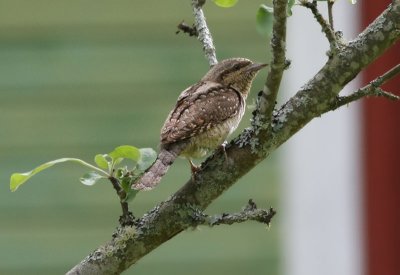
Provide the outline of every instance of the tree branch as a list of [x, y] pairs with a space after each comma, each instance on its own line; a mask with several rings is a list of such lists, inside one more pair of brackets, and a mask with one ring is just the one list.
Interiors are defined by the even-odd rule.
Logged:
[[391, 93], [383, 91], [380, 87], [381, 86], [400, 73], [400, 63], [390, 70], [383, 75], [379, 77], [372, 81], [367, 85], [348, 96], [338, 97], [336, 102], [332, 103], [332, 109], [330, 110], [335, 110], [340, 107], [367, 96], [385, 97], [391, 100], [400, 100], [400, 97]]
[[334, 27], [333, 14], [333, 6], [335, 2], [335, 0], [329, 0], [327, 1], [328, 13], [328, 17], [331, 30], [334, 31]]
[[383, 13], [352, 41], [342, 47], [337, 55], [328, 60], [327, 62], [314, 77], [305, 84], [289, 101], [285, 103], [275, 115], [273, 129], [274, 135], [272, 144], [264, 149], [269, 150], [269, 146], [274, 147], [280, 145], [282, 141], [285, 141], [315, 117], [319, 117], [323, 114], [331, 110], [332, 103], [336, 100], [337, 96], [346, 84], [356, 77], [358, 73], [380, 56], [398, 40], [400, 35], [400, 0], [395, 0]]
[[328, 1], [328, 10], [330, 9], [329, 16], [330, 24], [325, 20], [319, 11], [317, 7], [317, 1], [313, 1], [312, 3], [307, 1], [300, 1], [300, 5], [309, 9], [310, 9], [318, 23], [319, 23], [330, 45], [330, 49], [332, 54], [336, 54], [338, 51], [338, 45], [336, 36], [333, 30], [333, 21], [332, 12], [331, 10], [334, 2]]
[[272, 56], [271, 65], [269, 66], [267, 78], [263, 89], [263, 93], [260, 94], [257, 109], [260, 121], [265, 125], [270, 125], [270, 121], [272, 116], [283, 73], [287, 66], [285, 54], [286, 48], [286, 30], [287, 8], [287, 0], [273, 0], [274, 15], [273, 31], [271, 40]]
[[198, 33], [198, 38], [201, 42], [203, 46], [203, 50], [210, 66], [211, 67], [218, 63], [216, 56], [215, 47], [213, 41], [212, 36], [208, 28], [205, 17], [203, 12], [202, 7], [205, 1], [196, 0], [192, 0], [192, 4], [193, 12], [195, 20], [195, 27]]
[[[119, 227], [113, 236], [112, 240], [95, 250], [72, 269], [68, 274], [116, 274], [125, 270], [151, 251], [181, 232], [193, 225], [193, 209], [203, 210], [213, 201], [278, 147], [313, 119], [330, 110], [332, 103], [344, 86], [352, 80], [360, 71], [377, 58], [400, 38], [400, 0], [395, 0], [370, 26], [353, 41], [343, 47], [338, 55], [331, 58], [310, 81], [274, 114], [270, 139], [260, 139], [254, 127], [246, 130], [226, 146], [226, 155], [229, 161], [225, 161], [224, 152], [217, 150], [203, 164], [200, 170], [179, 190], [168, 199], [162, 202], [135, 222], [133, 226]], [[275, 22], [275, 33], [273, 43], [276, 53], [271, 71], [274, 75], [267, 81], [269, 86], [263, 93], [268, 98], [275, 98], [277, 92], [284, 67], [284, 37], [280, 36], [280, 23]], [[286, 1], [275, 1], [281, 12], [281, 5], [286, 6]], [[286, 20], [279, 17], [275, 19], [281, 23]], [[267, 104], [263, 110], [271, 110], [271, 106]], [[254, 148], [259, 152], [254, 154]], [[275, 92], [275, 97], [270, 95]]]
[[258, 209], [255, 203], [250, 199], [248, 203], [241, 212], [230, 214], [224, 213], [220, 215], [209, 216], [204, 214], [203, 212], [196, 213], [195, 219], [199, 225], [207, 225], [211, 227], [223, 224], [227, 225], [231, 225], [235, 223], [240, 223], [245, 222], [250, 220], [259, 222], [269, 225], [271, 220], [276, 213], [276, 212], [272, 207], [268, 210], [262, 209]]

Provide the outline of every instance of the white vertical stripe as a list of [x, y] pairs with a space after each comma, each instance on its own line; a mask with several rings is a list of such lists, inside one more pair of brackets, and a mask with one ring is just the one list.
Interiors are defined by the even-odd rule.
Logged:
[[[324, 115], [320, 118], [315, 119], [284, 145], [284, 156], [282, 160], [283, 183], [282, 216], [284, 227], [282, 239], [284, 244], [284, 275], [361, 275], [363, 271], [362, 267], [361, 188], [360, 123], [359, 106], [353, 105]], [[288, 33], [288, 58], [292, 60], [292, 64], [285, 80], [285, 100], [320, 69], [327, 59], [328, 44], [320, 28], [309, 11], [304, 8], [295, 7], [293, 17], [289, 18]], [[335, 28], [344, 30], [344, 37], [351, 40], [358, 31], [358, 6], [352, 6], [348, 1], [337, 1], [334, 8]], [[357, 88], [359, 83], [356, 81], [345, 90], [351, 91]], [[324, 2], [318, 2], [321, 9], [326, 9]]]

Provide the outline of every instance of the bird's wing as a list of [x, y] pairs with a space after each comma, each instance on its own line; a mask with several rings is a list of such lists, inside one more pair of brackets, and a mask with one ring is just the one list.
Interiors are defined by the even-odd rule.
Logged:
[[213, 82], [206, 81], [196, 84], [182, 92], [174, 109], [169, 115], [162, 129], [161, 136], [161, 144], [167, 144], [172, 143], [190, 138], [209, 129], [214, 125], [222, 122], [237, 115], [239, 111], [243, 106], [244, 100], [239, 92], [232, 88]]

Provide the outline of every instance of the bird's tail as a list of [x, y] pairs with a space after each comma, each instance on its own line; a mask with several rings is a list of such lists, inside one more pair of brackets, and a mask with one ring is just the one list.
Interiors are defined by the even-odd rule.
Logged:
[[144, 174], [137, 182], [132, 185], [132, 188], [138, 190], [150, 190], [157, 186], [161, 179], [166, 173], [170, 167], [177, 157], [179, 153], [175, 152], [175, 150], [168, 150], [163, 148], [158, 155], [156, 160], [154, 163]]

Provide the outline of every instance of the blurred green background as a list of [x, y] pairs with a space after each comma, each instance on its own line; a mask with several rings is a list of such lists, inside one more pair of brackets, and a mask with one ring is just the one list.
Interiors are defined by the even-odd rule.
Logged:
[[[43, 0], [0, 0], [0, 258], [0, 274], [63, 274], [98, 246], [110, 239], [120, 213], [118, 200], [110, 184], [105, 181], [90, 188], [79, 183], [78, 178], [87, 170], [74, 164], [62, 164], [36, 176], [14, 194], [9, 191], [9, 177], [14, 172], [25, 172], [44, 162], [63, 157], [77, 157], [92, 162], [94, 154], [110, 152], [116, 146], [125, 144], [157, 148], [159, 130], [180, 91], [201, 78], [208, 69], [199, 41], [182, 34], [175, 35], [176, 26], [180, 21], [193, 22], [189, 0], [151, 1], [116, 1], [94, 0], [79, 1]], [[125, 274], [279, 274], [279, 214], [268, 231], [264, 225], [250, 222], [231, 226], [221, 226], [211, 229], [204, 227], [184, 232], [144, 258]], [[261, 1], [240, 1], [233, 9], [220, 9], [208, 0], [205, 10], [209, 25], [213, 33], [219, 59], [241, 56], [262, 62], [268, 59], [267, 39], [256, 33], [255, 15]], [[209, 214], [238, 211], [252, 197], [260, 207], [278, 206], [277, 166], [273, 156], [243, 178], [206, 210]], [[136, 216], [140, 216], [176, 190], [191, 175], [187, 161], [178, 159], [155, 192], [140, 193], [130, 206]], [[256, 80], [248, 104], [252, 104], [265, 76], [265, 71]], [[240, 127], [249, 126], [250, 107]]]

